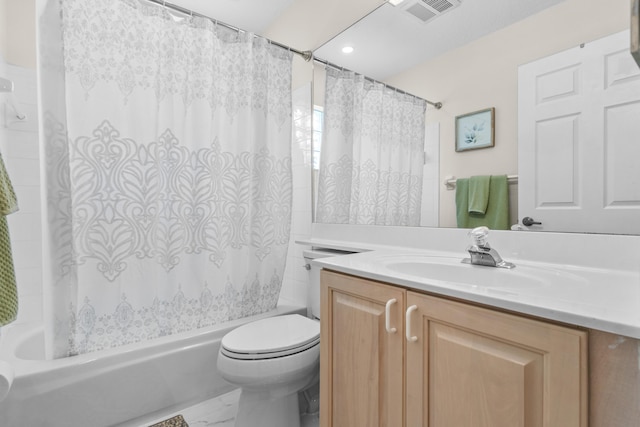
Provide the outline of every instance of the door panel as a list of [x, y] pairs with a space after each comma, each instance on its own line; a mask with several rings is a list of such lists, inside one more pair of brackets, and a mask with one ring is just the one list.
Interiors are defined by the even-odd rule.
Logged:
[[519, 104], [518, 139], [519, 199], [518, 210], [521, 218], [528, 216], [542, 223], [531, 229], [537, 230], [640, 234], [640, 169], [637, 165], [640, 148], [636, 136], [640, 130], [640, 70], [629, 54], [629, 33], [618, 33], [519, 67]]

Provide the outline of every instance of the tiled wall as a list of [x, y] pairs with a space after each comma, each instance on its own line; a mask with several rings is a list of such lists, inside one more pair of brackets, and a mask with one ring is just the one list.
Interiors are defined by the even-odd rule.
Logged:
[[293, 91], [293, 100], [292, 168], [293, 176], [293, 198], [291, 235], [283, 284], [280, 297], [282, 303], [291, 303], [306, 305], [308, 272], [304, 267], [305, 261], [302, 255], [303, 247], [295, 243], [296, 239], [307, 238], [311, 233], [311, 161], [310, 157], [311, 125], [311, 84], [309, 83]]
[[[42, 320], [42, 290], [41, 221], [37, 97], [36, 70], [6, 64], [0, 58], [0, 76], [14, 81], [14, 94], [0, 93], [0, 150], [18, 198], [19, 211], [8, 216], [8, 222], [11, 239], [19, 298], [19, 312], [17, 322]], [[13, 106], [28, 117], [23, 121], [17, 120]]]

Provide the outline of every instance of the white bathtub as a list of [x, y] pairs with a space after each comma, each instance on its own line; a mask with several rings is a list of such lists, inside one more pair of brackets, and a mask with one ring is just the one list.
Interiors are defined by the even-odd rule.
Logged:
[[169, 413], [227, 392], [234, 389], [220, 377], [215, 366], [221, 338], [230, 330], [249, 321], [271, 316], [296, 312], [305, 313], [307, 309], [285, 306], [265, 314], [180, 334], [106, 350], [62, 359], [44, 360], [44, 337], [41, 325], [19, 325], [3, 328], [0, 346], [0, 359], [12, 365], [15, 377], [8, 395], [0, 404], [0, 427], [92, 427], [109, 426], [136, 427]]

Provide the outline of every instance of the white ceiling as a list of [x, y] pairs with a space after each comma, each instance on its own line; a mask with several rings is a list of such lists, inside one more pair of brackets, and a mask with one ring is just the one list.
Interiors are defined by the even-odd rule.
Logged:
[[[314, 50], [314, 56], [381, 81], [423, 62], [511, 24], [563, 1], [559, 0], [463, 0], [461, 5], [425, 24], [400, 8], [385, 3], [363, 19]], [[170, 2], [256, 34], [264, 34], [278, 18], [295, 4], [310, 0], [170, 0]], [[345, 55], [340, 51], [344, 45], [351, 45], [356, 49], [351, 55]], [[309, 27], [301, 26], [301, 31], [308, 31]], [[292, 48], [301, 49], [290, 42]], [[469, 64], [476, 67], [482, 64]]]
[[[399, 7], [387, 4], [378, 9], [357, 24], [314, 52], [316, 56], [378, 80], [384, 80], [391, 76], [509, 25], [553, 5], [560, 3], [563, 0], [463, 0], [461, 5], [428, 22], [424, 23]], [[351, 55], [342, 55], [341, 50], [344, 45], [352, 45], [355, 49]], [[481, 64], [470, 64], [470, 66], [481, 66]]]
[[295, 0], [168, 0], [167, 3], [171, 3], [204, 15], [238, 28], [258, 34], [263, 34], [266, 30]]

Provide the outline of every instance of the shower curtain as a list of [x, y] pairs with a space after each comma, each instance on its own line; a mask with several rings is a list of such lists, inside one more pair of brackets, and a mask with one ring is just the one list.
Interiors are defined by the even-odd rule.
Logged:
[[138, 0], [38, 0], [39, 62], [44, 225], [45, 319], [47, 356], [56, 358], [108, 348], [202, 327], [274, 309], [279, 296], [290, 233], [292, 185], [291, 178], [291, 53], [251, 34], [235, 32], [204, 18], [176, 15], [164, 7]]
[[370, 81], [363, 76], [347, 70], [338, 70], [328, 67], [326, 80], [323, 139], [320, 164], [316, 216], [316, 221], [326, 223], [419, 226], [421, 213], [422, 179], [423, 175], [426, 101], [417, 97], [399, 92], [380, 83]]

